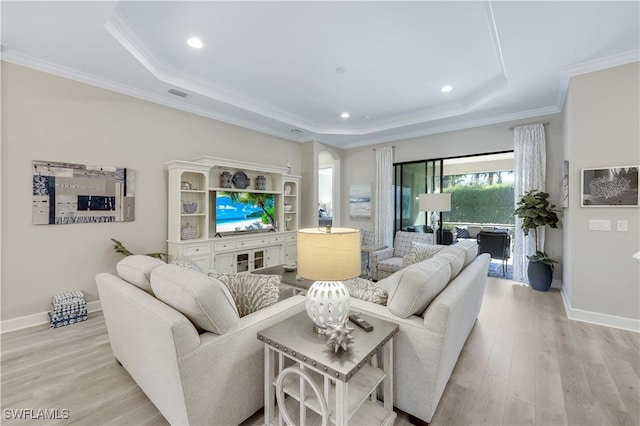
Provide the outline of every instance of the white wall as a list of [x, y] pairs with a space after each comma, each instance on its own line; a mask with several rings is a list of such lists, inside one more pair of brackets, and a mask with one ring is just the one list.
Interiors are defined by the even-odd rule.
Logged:
[[[2, 193], [1, 320], [5, 320], [47, 311], [53, 294], [76, 289], [83, 291], [89, 302], [98, 298], [94, 276], [99, 271], [115, 271], [115, 264], [122, 256], [112, 251], [110, 238], [117, 238], [135, 253], [166, 251], [167, 225], [166, 205], [167, 185], [166, 161], [208, 155], [286, 167], [287, 160], [291, 161], [294, 175], [301, 172], [301, 145], [206, 118], [183, 112], [8, 63], [2, 62]], [[36, 159], [75, 163], [120, 166], [134, 169], [136, 173], [136, 220], [128, 223], [54, 225], [31, 225], [32, 161]]]
[[[640, 250], [640, 217], [638, 208], [592, 208], [580, 207], [581, 168], [588, 168], [633, 165], [640, 165], [640, 65], [636, 63], [578, 76], [571, 78], [565, 111], [565, 143], [563, 148], [570, 165], [570, 207], [564, 212], [567, 218], [565, 225], [566, 256], [569, 264], [564, 273], [564, 281], [571, 283], [565, 291], [573, 315], [577, 318], [621, 325], [635, 325], [636, 330], [640, 316], [640, 267], [632, 258], [632, 254]], [[589, 219], [609, 219], [612, 224], [612, 231], [590, 231], [588, 227]], [[629, 227], [628, 232], [616, 232], [617, 220], [627, 220]]]
[[[399, 141], [394, 142], [394, 163], [506, 151], [513, 150], [513, 131], [508, 130], [511, 126], [525, 123], [542, 122], [549, 123], [545, 128], [547, 152], [547, 184], [546, 191], [550, 193], [552, 202], [556, 205], [560, 205], [560, 181], [562, 158], [562, 119], [560, 113], [527, 120], [523, 122], [505, 123]], [[372, 146], [345, 150], [343, 154], [344, 171], [343, 202], [348, 203], [347, 195], [349, 183], [371, 183], [375, 188], [375, 153]], [[554, 272], [554, 277], [559, 280], [562, 276], [562, 229], [547, 230], [545, 249], [553, 258], [561, 262]], [[373, 221], [349, 221], [348, 211], [344, 211], [342, 218], [345, 225], [373, 230]]]

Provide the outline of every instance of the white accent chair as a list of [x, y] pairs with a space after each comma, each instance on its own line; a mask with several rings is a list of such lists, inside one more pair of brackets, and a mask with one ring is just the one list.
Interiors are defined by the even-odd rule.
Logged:
[[404, 267], [404, 258], [409, 252], [412, 241], [419, 242], [425, 244], [433, 244], [433, 233], [425, 233], [401, 231], [397, 231], [394, 240], [393, 247], [381, 250], [371, 253], [372, 277], [376, 281], [387, 277]]

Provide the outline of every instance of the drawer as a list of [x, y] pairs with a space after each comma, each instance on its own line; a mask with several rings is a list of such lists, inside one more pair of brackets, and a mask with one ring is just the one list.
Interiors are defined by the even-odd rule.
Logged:
[[210, 252], [210, 245], [208, 244], [199, 244], [197, 245], [189, 245], [184, 247], [183, 250], [183, 255], [187, 257], [198, 255], [209, 254]]
[[285, 241], [284, 236], [280, 235], [276, 236], [273, 236], [269, 237], [269, 242], [272, 243], [281, 243]]
[[286, 235], [286, 240], [287, 242], [296, 241], [297, 239], [297, 234], [293, 233], [294, 234], [290, 234]]
[[267, 244], [268, 238], [267, 240], [267, 236], [262, 238], [258, 238], [242, 240], [237, 241], [237, 247], [239, 248], [252, 247], [259, 246]]
[[235, 242], [233, 241], [227, 241], [223, 242], [219, 242], [215, 243], [214, 247], [216, 252], [235, 249]]

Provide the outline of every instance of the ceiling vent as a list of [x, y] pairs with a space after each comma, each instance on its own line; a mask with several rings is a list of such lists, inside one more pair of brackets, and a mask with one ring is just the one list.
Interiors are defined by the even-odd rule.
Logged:
[[290, 132], [294, 133], [295, 134], [300, 134], [304, 132], [300, 129], [294, 128], [289, 130], [291, 131]]
[[186, 93], [173, 89], [168, 90], [168, 91], [170, 94], [184, 98], [187, 97], [187, 93]]

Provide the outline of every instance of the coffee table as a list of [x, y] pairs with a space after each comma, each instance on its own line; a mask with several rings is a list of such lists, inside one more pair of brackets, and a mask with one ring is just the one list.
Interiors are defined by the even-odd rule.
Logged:
[[254, 274], [279, 275], [282, 277], [281, 284], [282, 287], [291, 287], [294, 295], [299, 294], [305, 294], [307, 291], [315, 281], [302, 278], [297, 275], [297, 271], [285, 271], [282, 265], [276, 265], [278, 266], [268, 267], [253, 271]]
[[[397, 324], [358, 312], [360, 316], [374, 326], [373, 331], [367, 332], [355, 326], [352, 334], [355, 340], [348, 350], [336, 352], [326, 344], [327, 337], [314, 332], [310, 318], [303, 311], [258, 332], [257, 338], [264, 344], [265, 353], [264, 404], [264, 425], [283, 424], [281, 417], [278, 423], [275, 418], [275, 401], [277, 393], [280, 416], [286, 416], [295, 424], [316, 424], [318, 416], [324, 417], [322, 423], [345, 426], [349, 424], [366, 425], [392, 425], [397, 415], [393, 411], [393, 338], [400, 328]], [[382, 385], [383, 404], [377, 401], [377, 388]], [[378, 365], [378, 352], [382, 353], [382, 366]], [[295, 366], [287, 367], [293, 362]]]

